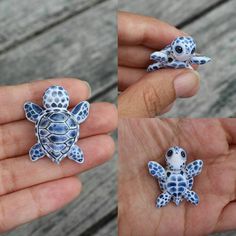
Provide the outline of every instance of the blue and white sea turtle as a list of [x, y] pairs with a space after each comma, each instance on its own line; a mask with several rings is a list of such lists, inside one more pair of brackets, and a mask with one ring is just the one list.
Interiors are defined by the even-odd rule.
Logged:
[[183, 199], [185, 199], [196, 206], [199, 202], [198, 194], [191, 190], [193, 186], [193, 178], [201, 172], [203, 164], [203, 160], [196, 160], [186, 165], [187, 155], [184, 149], [176, 146], [169, 148], [165, 155], [165, 159], [167, 164], [166, 170], [159, 164], [157, 162], [151, 161], [148, 163], [149, 173], [159, 181], [160, 188], [163, 193], [159, 195], [156, 201], [156, 207], [160, 208], [168, 204], [172, 200], [178, 206]]
[[73, 108], [71, 112], [67, 110], [69, 103], [69, 97], [67, 92], [62, 86], [50, 86], [45, 92], [43, 98], [43, 105], [45, 109], [31, 102], [27, 102], [24, 104], [24, 108], [27, 119], [35, 123], [35, 131], [37, 139], [37, 143], [30, 149], [29, 154], [32, 161], [35, 161], [47, 155], [52, 161], [58, 163], [68, 155], [68, 158], [78, 163], [84, 163], [84, 156], [82, 150], [78, 147], [76, 143], [79, 137], [79, 124], [85, 121], [89, 113], [89, 104], [86, 100], [81, 102]]
[[183, 37], [178, 37], [174, 40], [173, 40], [171, 44], [167, 46], [162, 50], [161, 51], [157, 51], [151, 54], [150, 59], [155, 61], [155, 63], [149, 66], [147, 70], [148, 71], [154, 71], [163, 68], [169, 68], [167, 67], [174, 68], [191, 68], [192, 70], [192, 64], [202, 65], [207, 63], [211, 60], [209, 57], [201, 56], [195, 53], [196, 48], [196, 44], [193, 38], [189, 36], [181, 36]]

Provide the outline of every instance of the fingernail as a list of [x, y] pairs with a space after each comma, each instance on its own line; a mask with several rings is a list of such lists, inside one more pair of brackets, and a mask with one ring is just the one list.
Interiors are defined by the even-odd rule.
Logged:
[[199, 81], [200, 77], [198, 73], [198, 72], [194, 71], [190, 71], [182, 73], [175, 78], [174, 82], [174, 86], [177, 98], [191, 97], [192, 96], [197, 92], [199, 85]]
[[83, 81], [83, 83], [85, 83], [88, 89], [89, 98], [90, 96], [91, 98], [91, 92], [92, 94], [91, 89], [91, 87], [87, 81]]

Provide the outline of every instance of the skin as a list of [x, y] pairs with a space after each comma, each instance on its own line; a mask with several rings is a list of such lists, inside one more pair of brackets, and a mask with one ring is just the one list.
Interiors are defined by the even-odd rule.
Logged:
[[71, 201], [80, 194], [81, 188], [81, 181], [74, 176], [95, 167], [107, 161], [112, 157], [114, 150], [114, 143], [112, 139], [108, 134], [116, 128], [117, 122], [117, 115], [115, 106], [108, 103], [97, 103], [91, 104], [90, 114], [87, 120], [80, 127], [80, 139], [78, 143], [85, 155], [85, 163], [80, 165], [66, 158], [58, 166], [46, 157], [34, 162], [30, 161], [28, 154], [29, 149], [37, 142], [34, 133], [34, 124], [26, 120], [23, 108], [23, 103], [30, 100], [42, 106], [42, 97], [45, 89], [54, 84], [62, 86], [68, 91], [70, 98], [70, 108], [74, 107], [79, 101], [88, 99], [90, 95], [90, 89], [87, 83], [77, 79], [61, 78], [34, 82], [15, 86], [6, 86], [0, 87], [0, 105], [1, 109], [0, 118], [0, 221], [0, 232], [4, 232], [25, 223], [55, 211]]
[[[167, 45], [171, 43], [176, 37], [186, 35], [185, 33], [168, 24], [153, 18], [129, 13], [127, 12], [118, 12], [118, 86], [120, 93], [118, 100], [118, 107], [119, 117], [154, 117], [170, 110], [173, 103], [178, 96], [184, 98], [194, 96], [198, 90], [199, 86], [199, 77], [192, 70], [188, 69], [175, 70], [171, 69], [164, 69], [149, 73], [146, 70], [148, 66], [153, 63], [150, 59], [150, 54], [155, 51], [163, 49]], [[174, 87], [174, 82], [178, 75], [182, 75], [191, 72], [193, 81], [191, 86], [181, 91], [178, 95]]]
[[[145, 235], [149, 236], [174, 235], [178, 236], [187, 235], [195, 236], [202, 235], [208, 235], [211, 233], [235, 229], [236, 221], [236, 191], [235, 187], [236, 177], [236, 119], [166, 119], [162, 120], [156, 119], [122, 119], [119, 123], [119, 192], [118, 196], [119, 204], [119, 231], [120, 235]], [[194, 183], [193, 190], [200, 196], [200, 202], [197, 207], [184, 200], [177, 208], [172, 201], [165, 207], [158, 210], [155, 206], [155, 201], [157, 196], [161, 193], [157, 182], [148, 172], [147, 164], [149, 160], [156, 161], [165, 167], [164, 154], [169, 147], [175, 145], [183, 147], [187, 152], [188, 156], [187, 163], [197, 159], [203, 160], [204, 164], [203, 169], [200, 175], [194, 178]]]

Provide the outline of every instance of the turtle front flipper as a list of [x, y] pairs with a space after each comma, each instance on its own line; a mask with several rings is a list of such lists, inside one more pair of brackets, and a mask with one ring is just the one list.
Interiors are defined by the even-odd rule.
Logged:
[[160, 194], [156, 201], [156, 207], [159, 208], [166, 206], [170, 201], [171, 199], [171, 194], [167, 192], [163, 192], [165, 193]]
[[149, 161], [148, 164], [149, 173], [154, 177], [160, 180], [165, 180], [166, 178], [166, 173], [164, 168], [158, 163], [153, 161]]
[[202, 170], [203, 165], [203, 161], [201, 160], [196, 160], [190, 163], [186, 166], [186, 173], [189, 178], [199, 175]]
[[87, 118], [89, 114], [89, 112], [90, 104], [86, 101], [82, 101], [84, 102], [80, 102], [79, 104], [75, 106], [71, 112], [72, 114], [76, 119], [78, 123], [79, 124], [85, 121]]
[[194, 55], [191, 60], [192, 64], [202, 65], [207, 63], [211, 61], [211, 58], [204, 56], [202, 56]]
[[38, 105], [31, 102], [26, 102], [24, 105], [24, 109], [26, 117], [29, 121], [31, 121], [35, 123], [36, 122], [43, 111], [43, 109], [39, 106]]
[[191, 191], [187, 189], [186, 189], [183, 195], [184, 198], [191, 203], [195, 205], [198, 205], [199, 201], [199, 197], [198, 197], [197, 193], [193, 192], [195, 191]]
[[77, 145], [73, 145], [71, 148], [71, 149], [68, 154], [68, 158], [75, 161], [76, 162], [80, 164], [84, 162], [84, 156], [83, 152]]
[[30, 149], [29, 154], [29, 155], [32, 161], [37, 161], [39, 159], [44, 157], [45, 155], [45, 153], [41, 145], [42, 144], [37, 143]]

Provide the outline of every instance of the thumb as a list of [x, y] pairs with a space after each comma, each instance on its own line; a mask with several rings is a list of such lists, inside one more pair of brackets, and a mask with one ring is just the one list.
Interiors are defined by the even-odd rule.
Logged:
[[136, 83], [132, 85], [122, 93], [120, 95], [118, 99], [118, 107], [119, 117], [154, 117], [159, 114], [163, 112], [164, 109], [174, 102], [176, 98], [183, 98], [190, 97], [196, 94], [199, 87], [199, 75], [196, 71], [189, 69], [178, 70], [168, 69], [163, 69], [156, 72], [149, 73]]

